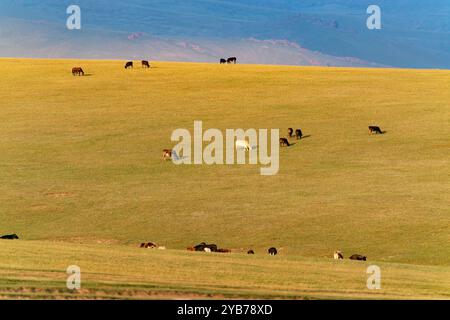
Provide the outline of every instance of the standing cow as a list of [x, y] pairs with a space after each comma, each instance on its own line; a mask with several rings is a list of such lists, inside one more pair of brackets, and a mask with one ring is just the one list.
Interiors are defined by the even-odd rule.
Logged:
[[237, 62], [237, 58], [235, 57], [231, 57], [227, 59], [227, 63], [229, 64], [233, 63], [236, 64]]
[[125, 69], [132, 68], [133, 68], [133, 62], [132, 61], [128, 61], [127, 63], [126, 61], [125, 68]]
[[221, 60], [220, 58], [220, 64], [226, 64], [227, 62], [227, 60], [222, 58]]
[[72, 75], [74, 76], [78, 75], [79, 76], [84, 76], [84, 72], [82, 68], [80, 67], [76, 67], [72, 68]]
[[144, 60], [142, 60], [142, 68], [150, 68], [150, 65], [148, 61]]

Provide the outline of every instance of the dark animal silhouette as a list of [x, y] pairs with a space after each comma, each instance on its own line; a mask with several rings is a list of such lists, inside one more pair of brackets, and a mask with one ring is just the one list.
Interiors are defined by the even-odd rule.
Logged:
[[0, 237], [0, 239], [9, 240], [15, 240], [20, 238], [15, 234], [10, 234], [12, 235], [5, 235]]
[[150, 68], [150, 65], [148, 61], [144, 60], [142, 60], [142, 68]]
[[366, 256], [364, 256], [357, 254], [355, 254], [349, 257], [351, 258], [348, 259], [354, 260], [365, 261], [367, 260]]
[[379, 134], [383, 134], [383, 133], [380, 128], [381, 127], [375, 126], [369, 126], [369, 132], [372, 133]]
[[220, 64], [226, 64], [227, 62], [227, 60], [222, 58], [221, 60], [220, 58]]
[[294, 128], [288, 128], [288, 135], [289, 137], [293, 137], [294, 130], [292, 129]]
[[250, 250], [246, 253], [249, 254], [254, 254], [256, 253], [252, 250]]
[[207, 248], [211, 250], [211, 252], [216, 252], [218, 251], [217, 246], [216, 244], [207, 244], [204, 242], [200, 243], [200, 244], [193, 247], [194, 251], [205, 251], [205, 248]]
[[152, 243], [153, 242], [150, 242], [146, 243], [141, 243], [140, 248], [155, 248], [157, 247], [156, 244]]
[[126, 61], [125, 68], [125, 69], [132, 68], [133, 68], [133, 62], [132, 61], [128, 61], [127, 63]]
[[281, 138], [279, 139], [280, 145], [281, 146], [290, 146], [289, 141], [285, 138]]
[[72, 72], [73, 76], [77, 76], [76, 75], [80, 76], [84, 76], [84, 72], [82, 68], [80, 67], [74, 67], [73, 69], [72, 67]]
[[168, 160], [172, 158], [172, 150], [166, 149], [164, 149], [163, 152], [163, 160]]
[[303, 137], [303, 133], [302, 133], [301, 129], [296, 129], [295, 134], [295, 135], [298, 140], [302, 138]]
[[277, 253], [278, 253], [276, 248], [274, 247], [272, 247], [268, 249], [269, 256], [270, 255], [277, 255]]
[[227, 63], [229, 64], [233, 63], [236, 64], [237, 62], [237, 58], [235, 57], [231, 57], [227, 59]]

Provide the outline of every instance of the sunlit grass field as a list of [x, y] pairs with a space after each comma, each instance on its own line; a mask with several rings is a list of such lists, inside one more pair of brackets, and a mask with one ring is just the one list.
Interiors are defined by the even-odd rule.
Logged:
[[[268, 297], [379, 297], [441, 297], [449, 292], [450, 236], [450, 71], [379, 69], [322, 68], [153, 62], [151, 70], [142, 69], [138, 63], [133, 70], [124, 70], [122, 61], [93, 61], [0, 59], [0, 234], [18, 233], [21, 241], [0, 243], [0, 294], [18, 286], [25, 292], [30, 287], [48, 288], [48, 296], [65, 296], [51, 289], [65, 287], [65, 268], [75, 260], [85, 261], [90, 298], [98, 291], [119, 290], [115, 286], [136, 287], [136, 296], [148, 298], [143, 292], [175, 289], [184, 293]], [[177, 166], [161, 159], [163, 149], [175, 146], [170, 140], [172, 131], [178, 128], [193, 130], [194, 120], [202, 120], [204, 129], [213, 128], [279, 128], [284, 136], [288, 127], [301, 128], [308, 137], [280, 151], [280, 172], [274, 176], [261, 176], [258, 165], [208, 165]], [[372, 262], [392, 270], [387, 279], [394, 284], [381, 293], [367, 291], [365, 268]], [[234, 250], [232, 255], [198, 255], [178, 251], [203, 241]], [[345, 258], [356, 252], [368, 256], [368, 263], [345, 262], [338, 264], [332, 260], [334, 250], [343, 250]], [[145, 241], [153, 241], [172, 250], [159, 252], [139, 251], [136, 246]], [[207, 270], [225, 274], [223, 278], [208, 275], [205, 286], [201, 285], [203, 277], [191, 276]], [[386, 135], [368, 135], [367, 125], [380, 125]], [[82, 66], [87, 76], [73, 77], [70, 69], [75, 66]], [[269, 246], [278, 247], [280, 254], [275, 257], [265, 257]], [[171, 273], [185, 275], [179, 279], [167, 286]], [[253, 258], [243, 254], [251, 247], [257, 253]], [[340, 274], [333, 286], [329, 280], [336, 271]], [[158, 272], [148, 275], [153, 263]], [[52, 270], [63, 271], [55, 277]]]

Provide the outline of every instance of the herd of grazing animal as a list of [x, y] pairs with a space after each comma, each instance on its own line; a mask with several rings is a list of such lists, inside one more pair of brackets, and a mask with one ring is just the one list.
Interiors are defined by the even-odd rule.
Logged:
[[[214, 244], [207, 244], [203, 242], [195, 246], [187, 249], [191, 251], [216, 252], [221, 253], [230, 253], [231, 249], [223, 249], [219, 248]], [[294, 128], [288, 128], [288, 133], [288, 138], [283, 137], [279, 139], [280, 147], [288, 147], [292, 145], [288, 139], [294, 137], [298, 140], [302, 139], [303, 133], [301, 129], [296, 129], [294, 133]], [[141, 243], [140, 247], [143, 248], [152, 249], [157, 248], [162, 250], [167, 249], [163, 246], [158, 246], [150, 241], [146, 243]], [[243, 148], [247, 151], [252, 149], [248, 142], [244, 140], [238, 140], [236, 143], [236, 148]], [[83, 76], [86, 74], [81, 67], [72, 67], [72, 76]], [[220, 60], [220, 64], [237, 64], [237, 57], [231, 57], [227, 59], [221, 58]], [[370, 125], [369, 128], [369, 133], [384, 134], [385, 132], [381, 130], [379, 126]], [[163, 159], [166, 160], [172, 159], [173, 151], [169, 149], [163, 149]], [[357, 254], [353, 254], [349, 259], [353, 260], [366, 261], [367, 257]], [[0, 239], [13, 240], [20, 238], [15, 234], [2, 236], [1, 235]], [[334, 259], [339, 260], [344, 259], [343, 253], [340, 251], [335, 251], [334, 255]], [[274, 256], [279, 253], [275, 247], [268, 248], [268, 254]], [[146, 60], [142, 60], [141, 63], [142, 68], [151, 68], [150, 63]], [[129, 69], [134, 67], [133, 61], [126, 61], [124, 68]], [[250, 255], [255, 254], [254, 250], [251, 249], [246, 252]]]
[[237, 58], [235, 57], [231, 57], [227, 59], [221, 58], [220, 60], [220, 64], [236, 64], [237, 62]]
[[[72, 75], [75, 76], [84, 76], [85, 74], [84, 70], [80, 67], [73, 67], [72, 70]], [[142, 68], [150, 68], [151, 66], [149, 62], [150, 61], [144, 60], [141, 61]], [[133, 61], [129, 61], [125, 63], [125, 69], [129, 69], [134, 67], [134, 65]]]

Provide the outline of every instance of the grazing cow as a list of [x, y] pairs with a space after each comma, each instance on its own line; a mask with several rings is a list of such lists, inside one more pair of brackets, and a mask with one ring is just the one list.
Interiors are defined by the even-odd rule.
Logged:
[[246, 253], [249, 254], [254, 254], [256, 253], [252, 250], [250, 250]]
[[148, 248], [152, 249], [157, 247], [156, 244], [152, 243], [153, 242], [150, 242], [146, 243], [141, 243], [140, 247], [143, 248]]
[[251, 148], [248, 141], [244, 140], [237, 140], [236, 143], [236, 149], [244, 148], [247, 151], [251, 150]]
[[236, 64], [237, 62], [237, 58], [235, 57], [231, 57], [227, 59], [227, 63], [229, 64], [233, 63]]
[[369, 126], [369, 133], [382, 134], [383, 134], [383, 133], [380, 128], [381, 127], [375, 126]]
[[296, 129], [295, 133], [296, 137], [298, 140], [302, 138], [303, 134], [301, 129]]
[[203, 242], [198, 245], [193, 247], [194, 250], [192, 251], [205, 251], [205, 248], [210, 250], [212, 252], [217, 252], [217, 245], [215, 244], [207, 244], [204, 242]]
[[150, 68], [150, 65], [148, 61], [144, 60], [142, 60], [142, 68]]
[[352, 255], [349, 259], [354, 260], [365, 261], [367, 260], [366, 256], [364, 256], [357, 254]]
[[341, 251], [335, 251], [334, 254], [334, 259], [337, 260], [344, 259], [343, 255]]
[[125, 69], [132, 68], [133, 68], [133, 62], [132, 61], [128, 61], [127, 63], [126, 61], [125, 68]]
[[276, 248], [274, 247], [272, 247], [268, 249], [268, 251], [269, 255], [273, 255], [274, 256], [278, 254], [276, 253], [278, 253]]
[[289, 141], [285, 138], [281, 138], [279, 139], [280, 145], [281, 146], [290, 146]]
[[84, 72], [82, 68], [80, 67], [74, 67], [73, 69], [72, 67], [72, 72], [73, 76], [77, 76], [76, 75], [80, 76], [84, 76]]
[[166, 149], [164, 149], [163, 152], [163, 160], [170, 160], [172, 157], [172, 150]]
[[12, 235], [5, 235], [0, 237], [0, 239], [7, 240], [15, 240], [20, 238], [15, 234], [10, 234]]
[[292, 129], [294, 128], [288, 128], [288, 135], [289, 137], [293, 137], [294, 130]]
[[227, 62], [227, 60], [222, 58], [220, 60], [220, 64], [226, 64]]

